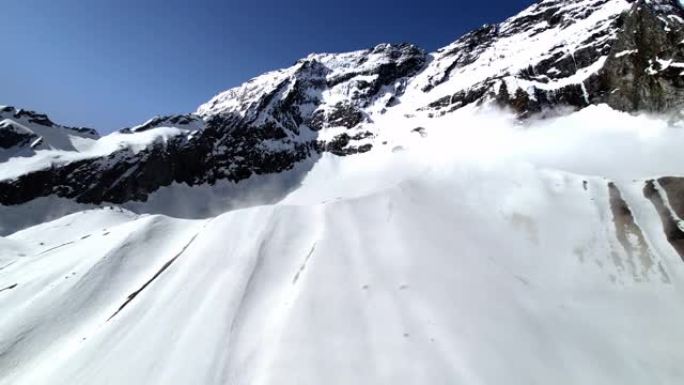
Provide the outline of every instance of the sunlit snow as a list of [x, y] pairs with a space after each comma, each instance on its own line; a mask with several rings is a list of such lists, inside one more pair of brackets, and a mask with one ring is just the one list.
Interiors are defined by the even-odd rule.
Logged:
[[[684, 131], [657, 117], [631, 116], [598, 105], [562, 118], [518, 124], [507, 113], [464, 110], [441, 119], [378, 120], [379, 147], [367, 154], [342, 158], [326, 155], [315, 164], [298, 187], [278, 203], [248, 207], [197, 220], [140, 214], [117, 208], [98, 208], [79, 212], [19, 231], [0, 240], [0, 384], [402, 384], [449, 383], [486, 384], [577, 383], [610, 384], [676, 383], [683, 377], [684, 263], [668, 243], [655, 210], [640, 192], [645, 178], [676, 174], [684, 162]], [[618, 242], [608, 202], [608, 180], [619, 186], [649, 244], [649, 260], [632, 259]], [[425, 127], [426, 138], [410, 130], [418, 125]], [[192, 207], [195, 201], [175, 202]]]

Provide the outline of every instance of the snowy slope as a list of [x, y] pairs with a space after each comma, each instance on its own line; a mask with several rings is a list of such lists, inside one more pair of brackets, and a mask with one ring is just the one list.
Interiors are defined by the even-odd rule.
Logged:
[[[678, 384], [684, 376], [682, 367], [684, 263], [667, 238], [657, 210], [641, 191], [656, 169], [667, 174], [679, 168], [684, 137], [678, 129], [651, 117], [634, 117], [599, 107], [520, 129], [509, 115], [460, 113], [426, 128], [424, 138], [401, 124], [385, 138], [397, 146], [352, 157], [324, 156], [307, 174], [301, 185], [278, 203], [233, 211], [208, 219], [192, 220], [136, 214], [117, 208], [86, 210], [3, 237], [0, 276], [0, 327], [0, 384], [190, 384], [440, 383]], [[598, 153], [594, 146], [608, 141], [615, 144]], [[627, 158], [626, 164], [615, 165], [614, 158]], [[595, 122], [621, 122], [607, 127]]]

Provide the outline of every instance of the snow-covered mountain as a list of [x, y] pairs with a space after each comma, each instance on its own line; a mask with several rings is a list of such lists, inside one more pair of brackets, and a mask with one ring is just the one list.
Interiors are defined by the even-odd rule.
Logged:
[[338, 54], [312, 54], [287, 68], [267, 73], [216, 96], [190, 114], [158, 117], [100, 138], [95, 131], [58, 126], [43, 115], [7, 107], [0, 109], [0, 330], [0, 384], [350, 384], [532, 384], [680, 384], [684, 378], [684, 306], [684, 161], [681, 113], [684, 103], [684, 8], [675, 0], [542, 0], [500, 24], [483, 26], [432, 54], [410, 44], [382, 44], [370, 49]]
[[221, 94], [199, 107], [194, 115], [156, 118], [136, 128], [121, 130], [138, 143], [137, 134], [158, 127], [173, 127], [178, 135], [152, 142], [144, 149], [133, 151], [127, 145], [104, 154], [100, 152], [74, 158], [41, 151], [41, 162], [15, 158], [3, 163], [13, 172], [0, 176], [0, 204], [14, 205], [53, 195], [84, 203], [144, 201], [162, 187], [180, 184], [199, 185], [241, 181], [256, 175], [277, 174], [326, 152], [345, 156], [383, 145], [376, 139], [380, 129], [376, 120], [387, 117], [425, 116], [438, 117], [468, 105], [497, 104], [509, 107], [522, 117], [569, 107], [573, 109], [604, 103], [618, 110], [680, 114], [684, 85], [680, 75], [684, 68], [684, 10], [673, 0], [587, 0], [570, 2], [546, 0], [535, 4], [499, 25], [487, 25], [430, 55], [413, 45], [379, 45], [372, 49], [340, 54], [313, 54], [284, 69], [267, 73]]
[[[287, 69], [266, 74], [222, 94], [199, 108], [195, 115], [156, 118], [138, 127], [121, 130], [132, 138], [141, 135], [150, 136], [149, 131], [159, 127], [172, 127], [178, 130], [178, 135], [160, 143], [156, 141], [143, 150], [117, 149], [107, 154], [98, 153], [75, 162], [68, 157], [41, 163], [23, 175], [13, 174], [0, 182], [0, 203], [9, 204], [23, 203], [42, 196], [56, 195], [87, 203], [115, 202], [121, 203], [133, 200], [145, 200], [150, 193], [174, 183], [184, 183], [189, 185], [214, 184], [219, 180], [240, 181], [256, 174], [274, 174], [293, 168], [295, 164], [327, 151], [340, 155], [369, 151], [372, 133], [363, 129], [363, 124], [370, 122], [373, 112], [389, 108], [402, 93], [409, 76], [416, 74], [423, 66], [427, 56], [422, 50], [410, 45], [379, 45], [376, 49], [336, 55], [312, 55]], [[40, 184], [40, 190], [28, 192], [26, 186]], [[59, 183], [46, 182], [46, 177]]]

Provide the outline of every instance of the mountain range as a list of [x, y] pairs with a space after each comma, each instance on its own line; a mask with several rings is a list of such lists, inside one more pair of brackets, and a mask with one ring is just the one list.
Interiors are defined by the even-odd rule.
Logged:
[[[10, 107], [1, 109], [0, 159], [31, 157], [39, 148], [63, 151], [41, 156], [41, 161], [17, 159], [15, 171], [0, 177], [0, 204], [14, 205], [53, 195], [84, 203], [121, 203], [146, 200], [155, 190], [175, 184], [200, 185], [226, 180], [237, 183], [254, 175], [277, 174], [325, 152], [343, 156], [368, 151], [381, 145], [376, 121], [388, 115], [440, 117], [469, 105], [497, 104], [513, 111], [522, 119], [556, 110], [577, 110], [593, 104], [606, 104], [619, 111], [672, 113], [678, 116], [684, 104], [682, 73], [684, 69], [684, 10], [673, 0], [632, 1], [616, 0], [552, 1], [542, 1], [500, 24], [485, 26], [430, 54], [411, 44], [382, 44], [370, 49], [340, 54], [312, 54], [287, 68], [270, 72], [220, 94], [198, 108], [194, 114], [157, 117], [136, 127], [120, 130], [116, 139], [120, 146], [101, 151], [89, 151], [90, 146], [73, 144], [98, 137], [92, 130], [66, 129], [51, 122], [46, 116]], [[128, 145], [144, 135], [150, 142], [144, 147]], [[167, 131], [158, 137], [145, 131], [162, 129]]]

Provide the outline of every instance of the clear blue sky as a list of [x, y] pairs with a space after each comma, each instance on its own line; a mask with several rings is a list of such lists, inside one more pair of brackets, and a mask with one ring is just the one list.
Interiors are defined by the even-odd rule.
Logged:
[[339, 52], [370, 47], [382, 42], [411, 42], [431, 51], [449, 43], [464, 33], [487, 22], [498, 22], [526, 7], [533, 0], [335, 0], [224, 0], [7, 0], [1, 6], [0, 34], [3, 54], [0, 60], [0, 103], [47, 112], [56, 122], [94, 127], [103, 132], [143, 122], [154, 115], [192, 112], [199, 105], [220, 91], [230, 88], [266, 71], [287, 66], [311, 52]]

